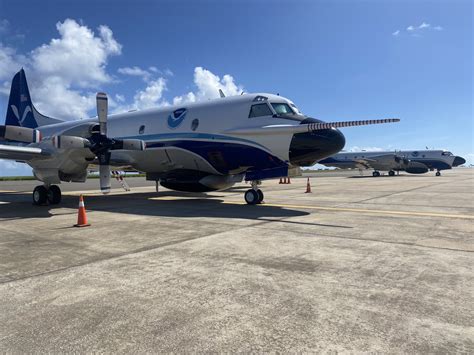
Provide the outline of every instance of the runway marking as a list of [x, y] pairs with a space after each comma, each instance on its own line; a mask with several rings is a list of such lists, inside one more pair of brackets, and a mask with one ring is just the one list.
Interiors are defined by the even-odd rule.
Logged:
[[328, 207], [317, 206], [297, 205], [275, 204], [269, 204], [265, 203], [264, 206], [281, 207], [296, 208], [311, 209], [331, 211], [352, 212], [366, 213], [375, 214], [400, 215], [407, 216], [413, 216], [436, 217], [453, 218], [470, 219], [474, 219], [474, 215], [445, 214], [444, 213], [428, 212], [402, 211], [380, 210], [362, 209], [350, 208]]
[[[329, 211], [350, 212], [392, 215], [411, 216], [434, 217], [451, 218], [474, 219], [474, 215], [449, 214], [432, 212], [401, 211], [383, 210], [361, 209], [353, 208], [331, 207], [316, 206], [302, 205], [280, 204], [265, 203], [261, 206], [290, 208], [309, 209]], [[162, 197], [158, 197], [148, 198], [151, 200], [164, 200], [169, 201], [173, 200], [175, 201], [180, 200], [185, 201], [194, 197], [189, 197], [179, 198], [167, 196]], [[246, 202], [236, 202], [224, 201], [223, 204], [246, 205]]]

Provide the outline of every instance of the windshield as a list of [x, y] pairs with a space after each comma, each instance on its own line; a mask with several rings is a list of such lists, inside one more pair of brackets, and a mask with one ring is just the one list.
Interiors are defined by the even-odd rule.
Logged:
[[295, 105], [296, 104], [290, 103], [290, 105], [295, 112], [300, 115], [304, 115], [303, 114]]
[[272, 106], [278, 115], [294, 115], [295, 113], [290, 107], [288, 104], [284, 103], [271, 103]]

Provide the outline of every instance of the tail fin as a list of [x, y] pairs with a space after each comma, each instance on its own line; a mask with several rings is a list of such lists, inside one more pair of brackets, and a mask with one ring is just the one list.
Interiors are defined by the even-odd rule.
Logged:
[[39, 113], [35, 108], [32, 102], [28, 87], [24, 70], [22, 68], [13, 78], [11, 88], [7, 111], [5, 122], [5, 125], [18, 126], [30, 128], [34, 129], [40, 126], [48, 125], [62, 122], [61, 120], [50, 118]]

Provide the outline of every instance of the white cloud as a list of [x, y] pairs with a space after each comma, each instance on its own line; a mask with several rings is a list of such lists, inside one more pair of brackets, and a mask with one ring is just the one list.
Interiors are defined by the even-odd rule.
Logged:
[[169, 104], [165, 101], [162, 101], [163, 94], [166, 89], [166, 80], [161, 77], [148, 83], [147, 87], [143, 90], [136, 93], [134, 97], [134, 102], [133, 106], [139, 109], [145, 108], [149, 108], [159, 106], [164, 106]]
[[[59, 33], [59, 38], [53, 38], [49, 43], [41, 45], [33, 50], [26, 56], [17, 55], [13, 49], [0, 44], [0, 81], [7, 81], [9, 86], [11, 79], [16, 71], [22, 66], [26, 69], [31, 93], [35, 104], [42, 113], [54, 117], [66, 119], [75, 119], [88, 117], [88, 112], [95, 107], [95, 93], [98, 86], [113, 81], [106, 71], [107, 62], [110, 56], [121, 54], [121, 45], [114, 39], [112, 31], [106, 26], [100, 26], [97, 34], [86, 26], [78, 24], [75, 20], [67, 19], [63, 22], [59, 22], [55, 25]], [[0, 92], [8, 95], [8, 90], [4, 90], [3, 83]]]
[[238, 95], [243, 91], [243, 87], [238, 85], [234, 82], [234, 78], [230, 75], [226, 74], [221, 78], [210, 71], [201, 67], [196, 67], [194, 71], [194, 82], [197, 87], [197, 92], [189, 92], [181, 96], [178, 96], [173, 99], [173, 104], [180, 104], [190, 102], [200, 101], [219, 97], [219, 88], [225, 93], [226, 96]]
[[71, 19], [67, 19], [63, 22], [58, 22], [56, 26], [61, 38], [55, 38], [51, 40], [49, 44], [45, 44], [37, 48], [31, 53], [32, 61], [32, 67], [40, 74], [44, 77], [56, 76], [61, 78], [65, 85], [69, 85], [73, 84], [82, 87], [87, 87], [94, 86], [98, 84], [110, 82], [112, 78], [105, 72], [105, 67], [108, 57], [112, 55], [117, 55], [121, 53], [121, 46], [113, 37], [112, 31], [106, 26], [99, 26], [99, 37], [92, 30], [85, 26], [80, 25], [75, 21]]
[[[417, 37], [421, 37], [420, 33], [424, 32], [425, 31], [429, 31], [431, 30], [440, 31], [444, 29], [440, 26], [439, 25], [435, 26], [432, 26], [432, 25], [428, 23], [423, 21], [420, 25], [410, 25], [406, 28], [406, 32], [407, 32], [412, 36]], [[401, 33], [398, 29], [397, 31], [393, 32], [392, 35], [397, 36]]]
[[423, 23], [419, 25], [418, 28], [419, 29], [430, 28], [431, 25], [427, 23], [423, 22], [421, 22]]
[[[148, 71], [135, 66], [131, 67], [123, 67], [118, 69], [118, 73], [125, 75], [141, 77], [144, 81], [148, 81], [151, 75], [152, 74]], [[156, 67], [150, 67], [151, 71], [155, 72]]]
[[[25, 55], [18, 54], [15, 49], [0, 42], [0, 94], [8, 95], [12, 77], [21, 66], [25, 67], [33, 102], [40, 112], [49, 116], [69, 120], [84, 118], [95, 115], [95, 93], [105, 84], [115, 84], [120, 82], [107, 72], [107, 65], [110, 58], [121, 54], [122, 46], [114, 37], [111, 28], [102, 25], [95, 31], [71, 18], [55, 24], [59, 35]], [[110, 112], [122, 112], [128, 110], [170, 105], [164, 96], [167, 89], [167, 79], [174, 75], [170, 69], [159, 70], [155, 65], [144, 68], [137, 66], [126, 66], [118, 69], [118, 74], [139, 77], [145, 81], [146, 87], [138, 90], [129, 100], [121, 93], [112, 93], [109, 97]], [[194, 82], [196, 89], [180, 96], [176, 96], [172, 101], [176, 104], [218, 98], [220, 88], [227, 96], [238, 95], [243, 90], [228, 73], [221, 77], [202, 67], [196, 67], [194, 71]], [[9, 24], [0, 20], [0, 27]]]

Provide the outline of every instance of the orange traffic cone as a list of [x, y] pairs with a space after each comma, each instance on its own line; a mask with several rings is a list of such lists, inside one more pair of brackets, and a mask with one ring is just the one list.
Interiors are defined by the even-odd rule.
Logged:
[[311, 189], [309, 177], [308, 176], [307, 183], [307, 187], [305, 193], [310, 193], [312, 192]]
[[279, 184], [283, 184], [283, 181], [281, 177], [279, 180]]
[[77, 224], [73, 225], [76, 227], [86, 227], [91, 225], [87, 223], [86, 209], [85, 211], [85, 209], [84, 202], [82, 194], [80, 195], [79, 204], [78, 215]]

